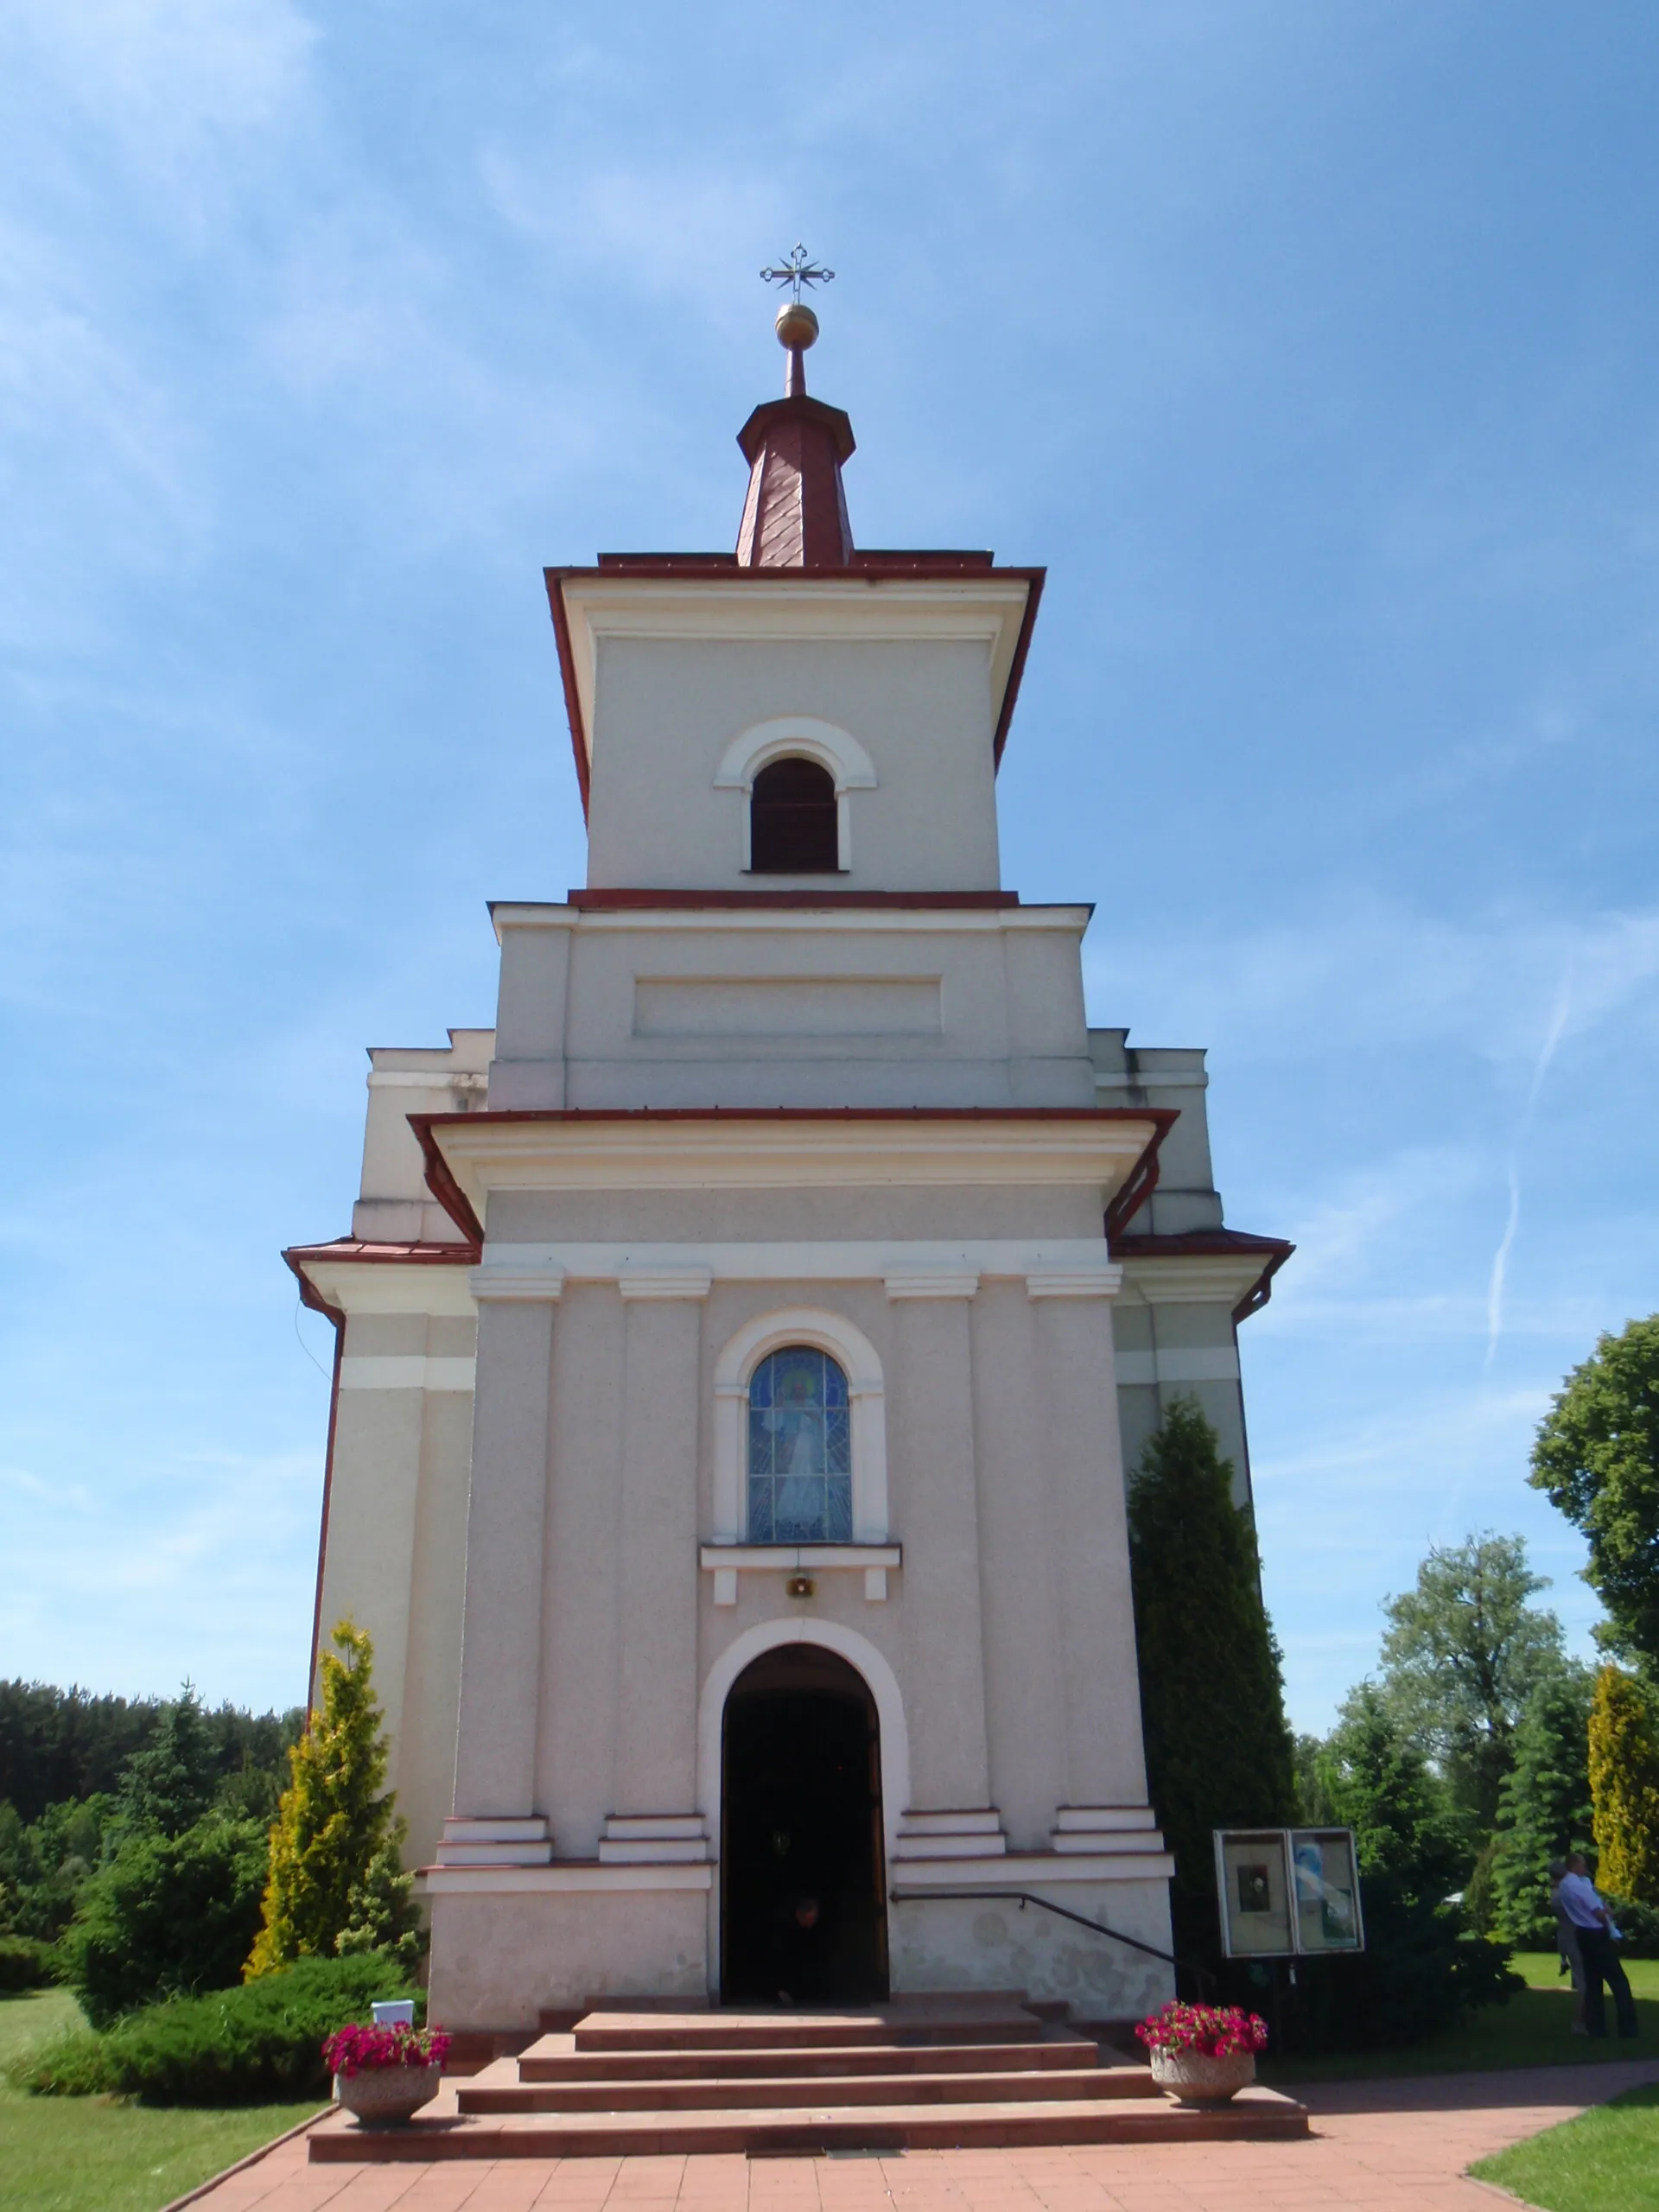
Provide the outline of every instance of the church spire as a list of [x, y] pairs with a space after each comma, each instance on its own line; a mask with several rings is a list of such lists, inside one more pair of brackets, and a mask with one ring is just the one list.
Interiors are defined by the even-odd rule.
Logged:
[[739, 567], [788, 569], [846, 567], [854, 550], [840, 469], [855, 447], [847, 414], [807, 396], [804, 353], [817, 340], [817, 315], [801, 296], [801, 286], [832, 282], [834, 272], [811, 264], [799, 245], [784, 264], [761, 272], [765, 279], [791, 286], [774, 318], [777, 334], [788, 356], [785, 398], [756, 407], [737, 437], [752, 472], [735, 551]]

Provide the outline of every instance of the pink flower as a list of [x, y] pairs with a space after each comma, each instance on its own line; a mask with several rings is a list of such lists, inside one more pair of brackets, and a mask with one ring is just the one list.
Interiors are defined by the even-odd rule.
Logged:
[[450, 2048], [450, 2036], [438, 2029], [417, 2029], [406, 2025], [385, 2027], [349, 2024], [328, 2037], [322, 2047], [322, 2058], [331, 2072], [349, 2079], [364, 2071], [396, 2067], [423, 2067], [442, 2063]]
[[1210, 2057], [1257, 2052], [1266, 2048], [1268, 2037], [1267, 2024], [1258, 2016], [1236, 2006], [1224, 2007], [1183, 2004], [1177, 1999], [1136, 2025], [1135, 2035], [1149, 2049], [1190, 2052]]

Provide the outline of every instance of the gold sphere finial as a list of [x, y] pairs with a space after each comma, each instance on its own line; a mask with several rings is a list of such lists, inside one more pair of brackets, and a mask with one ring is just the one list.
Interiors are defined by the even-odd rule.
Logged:
[[775, 318], [775, 327], [779, 344], [789, 349], [810, 347], [817, 341], [820, 328], [818, 319], [811, 308], [803, 301], [787, 298], [781, 302]]

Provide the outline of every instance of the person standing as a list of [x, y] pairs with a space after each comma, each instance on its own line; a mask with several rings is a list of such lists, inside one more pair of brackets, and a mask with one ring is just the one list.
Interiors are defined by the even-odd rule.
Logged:
[[1570, 1854], [1558, 1891], [1559, 1903], [1576, 1930], [1584, 1973], [1586, 2029], [1591, 2037], [1606, 2037], [1604, 1983], [1613, 1991], [1620, 2037], [1635, 2037], [1639, 2032], [1634, 2002], [1626, 1975], [1618, 1955], [1611, 1913], [1590, 1879], [1587, 1863], [1582, 1854]]
[[1560, 1900], [1560, 1885], [1567, 1871], [1565, 1859], [1552, 1859], [1548, 1866], [1548, 1896], [1556, 1926], [1558, 1952], [1561, 1971], [1570, 1973], [1573, 2002], [1571, 2031], [1576, 2035], [1586, 2036], [1584, 1975], [1577, 1930]]

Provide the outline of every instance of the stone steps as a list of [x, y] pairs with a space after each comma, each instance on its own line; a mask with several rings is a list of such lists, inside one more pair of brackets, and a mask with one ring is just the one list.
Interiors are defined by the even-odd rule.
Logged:
[[958, 2044], [1039, 2040], [1046, 2024], [1020, 2005], [1002, 2000], [944, 2000], [931, 2004], [811, 2012], [798, 2010], [711, 2011], [688, 2013], [597, 2012], [588, 2013], [573, 2031], [578, 2051], [795, 2050], [880, 2045]]
[[899, 2104], [850, 2110], [844, 2107], [735, 2108], [717, 2112], [645, 2112], [612, 2115], [524, 2114], [469, 2117], [441, 2109], [402, 2128], [362, 2131], [334, 2113], [311, 2132], [308, 2153], [313, 2161], [364, 2163], [723, 2153], [814, 2156], [849, 2150], [898, 2152], [914, 2149], [1282, 2139], [1307, 2133], [1306, 2109], [1273, 2091], [1255, 2088], [1215, 2111], [1186, 2111], [1160, 2099], [983, 2103], [947, 2107]]
[[543, 2037], [518, 2056], [518, 2078], [527, 2082], [632, 2082], [792, 2076], [808, 2079], [827, 2075], [1040, 2070], [1095, 2067], [1098, 2063], [1097, 2045], [1082, 2037], [966, 2045], [836, 2045], [791, 2049], [632, 2051], [577, 2051], [572, 2034]]
[[1144, 2066], [1100, 2063], [1097, 2045], [1007, 1998], [945, 1998], [832, 2012], [589, 2012], [567, 2032], [548, 2034], [518, 2056], [499, 2058], [469, 2078], [447, 2078], [435, 2101], [404, 2127], [363, 2129], [338, 2110], [309, 2132], [309, 2157], [317, 2162], [366, 2163], [742, 2152], [759, 2156], [979, 2146], [1286, 2138], [1307, 2133], [1306, 2109], [1275, 2092], [1258, 2088], [1211, 2111], [1179, 2108], [1159, 2090]]
[[1114, 2068], [909, 2073], [900, 2080], [879, 2074], [801, 2076], [538, 2082], [518, 2080], [510, 2067], [499, 2070], [513, 2078], [476, 2077], [458, 2088], [458, 2109], [465, 2114], [678, 2111], [818, 2107], [847, 2108], [870, 2105], [1001, 2102], [1160, 2096], [1147, 2069], [1126, 2065]]

